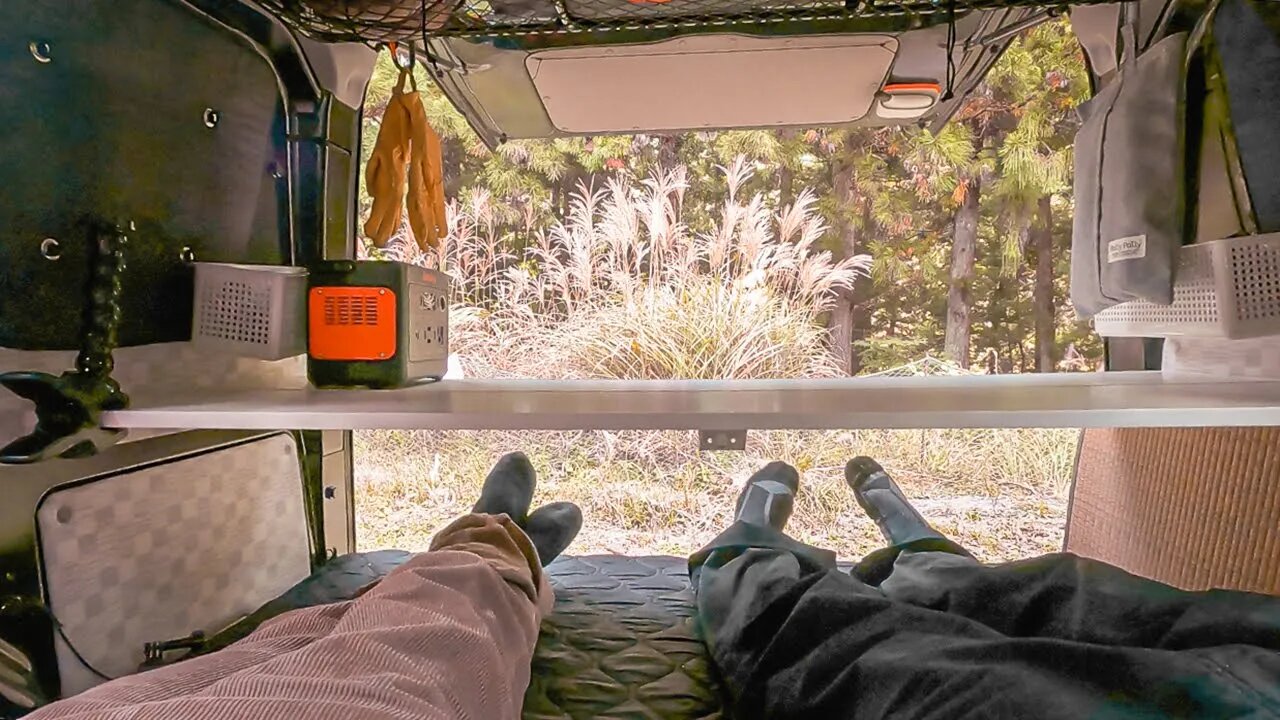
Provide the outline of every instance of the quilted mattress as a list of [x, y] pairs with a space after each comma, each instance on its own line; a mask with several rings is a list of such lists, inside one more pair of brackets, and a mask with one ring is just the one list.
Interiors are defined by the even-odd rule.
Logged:
[[[554, 612], [544, 623], [533, 662], [531, 683], [525, 699], [525, 720], [579, 720], [587, 718], [709, 720], [724, 716], [704, 645], [698, 639], [693, 623], [694, 605], [684, 558], [668, 557], [585, 556], [559, 558], [546, 569], [557, 596]], [[360, 587], [392, 570], [410, 556], [406, 552], [390, 550], [341, 556], [249, 616], [209, 640], [204, 652], [223, 647], [247, 634], [265, 620], [295, 608], [348, 599]]]

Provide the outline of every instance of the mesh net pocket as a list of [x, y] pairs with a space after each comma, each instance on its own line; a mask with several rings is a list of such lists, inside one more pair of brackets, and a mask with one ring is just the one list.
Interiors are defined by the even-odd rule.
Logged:
[[[925, 24], [946, 22], [952, 12], [959, 16], [974, 10], [1006, 8], [1061, 8], [1065, 3], [1042, 0], [812, 0], [804, 1], [742, 0], [261, 0], [261, 4], [306, 34], [321, 40], [381, 43], [433, 36], [487, 36], [557, 34], [673, 28], [707, 29], [735, 25], [909, 17]], [[1101, 4], [1107, 0], [1078, 0], [1071, 4]]]

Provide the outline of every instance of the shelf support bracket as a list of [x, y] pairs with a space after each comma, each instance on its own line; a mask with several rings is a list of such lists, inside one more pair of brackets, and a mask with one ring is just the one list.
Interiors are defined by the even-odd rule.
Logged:
[[699, 431], [699, 449], [704, 451], [715, 450], [732, 450], [741, 451], [745, 449], [747, 430], [721, 431]]

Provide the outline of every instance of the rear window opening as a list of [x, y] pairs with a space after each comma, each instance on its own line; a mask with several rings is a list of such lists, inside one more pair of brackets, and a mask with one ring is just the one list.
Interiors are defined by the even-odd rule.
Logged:
[[843, 560], [856, 560], [885, 544], [875, 525], [857, 505], [842, 476], [845, 463], [855, 455], [868, 455], [880, 461], [935, 527], [990, 563], [1060, 551], [1079, 432], [1071, 429], [752, 431], [743, 451], [700, 451], [697, 433], [670, 431], [495, 432], [357, 431], [354, 440], [354, 484], [357, 547], [361, 552], [385, 548], [425, 550], [436, 531], [471, 507], [491, 466], [504, 452], [525, 451], [538, 472], [539, 484], [534, 505], [565, 500], [581, 505], [586, 523], [568, 554], [689, 555], [731, 524], [734, 502], [746, 478], [772, 460], [786, 461], [801, 471], [801, 493], [787, 531], [801, 541], [836, 551]]

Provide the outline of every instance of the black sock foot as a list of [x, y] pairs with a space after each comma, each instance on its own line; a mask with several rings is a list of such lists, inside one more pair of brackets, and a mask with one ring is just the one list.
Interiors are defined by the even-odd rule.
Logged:
[[782, 531], [791, 515], [799, 488], [799, 477], [797, 471], [786, 463], [774, 461], [755, 473], [747, 482], [738, 498], [735, 513], [736, 520], [757, 525], [767, 526]]
[[566, 549], [579, 533], [583, 523], [583, 516], [579, 506], [569, 502], [556, 502], [541, 507], [530, 514], [524, 528], [538, 552], [543, 567], [549, 564]]
[[508, 514], [518, 525], [523, 526], [527, 520], [536, 484], [536, 473], [529, 459], [522, 452], [514, 452], [501, 457], [491, 470], [484, 483], [480, 498], [474, 507], [472, 512], [490, 514]]
[[853, 490], [857, 501], [864, 511], [878, 526], [889, 545], [894, 546], [927, 539], [946, 539], [942, 534], [932, 528], [924, 518], [910, 503], [897, 485], [877, 462], [867, 457], [858, 457], [849, 461], [845, 469], [846, 482]]

